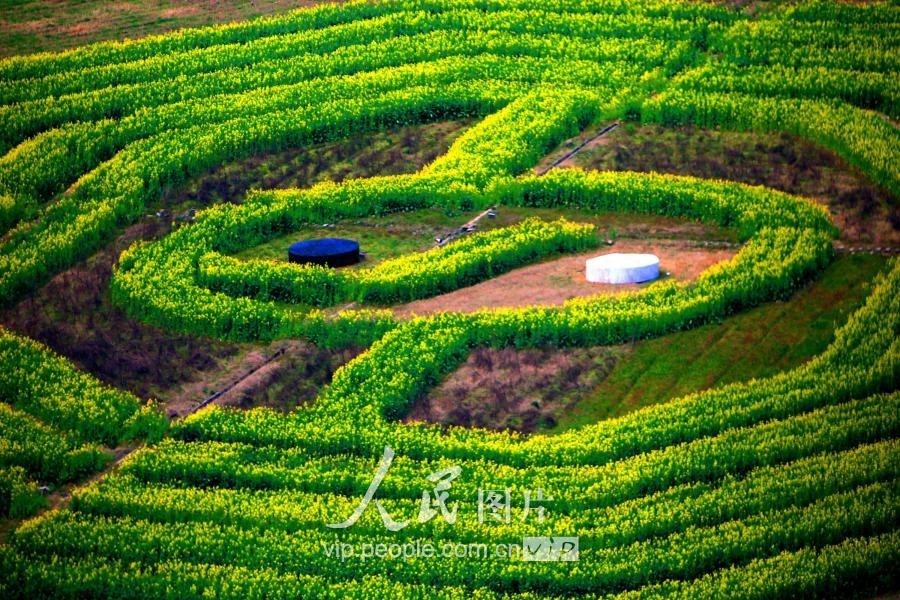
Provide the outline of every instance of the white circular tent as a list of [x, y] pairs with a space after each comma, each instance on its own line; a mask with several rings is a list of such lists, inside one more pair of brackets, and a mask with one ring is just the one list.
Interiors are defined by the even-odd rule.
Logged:
[[659, 260], [657, 256], [650, 254], [633, 254], [611, 253], [586, 260], [586, 278], [589, 282], [618, 284], [627, 283], [637, 283], [649, 281], [659, 277]]

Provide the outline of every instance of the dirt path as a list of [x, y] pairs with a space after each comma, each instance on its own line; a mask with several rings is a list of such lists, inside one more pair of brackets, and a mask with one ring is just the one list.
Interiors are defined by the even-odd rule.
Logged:
[[445, 294], [394, 307], [394, 314], [401, 318], [443, 311], [471, 312], [485, 308], [514, 307], [533, 305], [560, 305], [570, 298], [594, 295], [601, 292], [618, 293], [631, 292], [647, 284], [633, 284], [617, 285], [588, 283], [584, 275], [585, 259], [611, 252], [630, 252], [651, 253], [659, 256], [661, 273], [669, 272], [674, 279], [685, 281], [696, 278], [701, 272], [714, 264], [732, 258], [739, 248], [728, 245], [704, 246], [702, 242], [663, 239], [645, 240], [623, 239], [608, 247], [603, 247], [587, 253], [569, 256], [518, 269], [476, 285]]

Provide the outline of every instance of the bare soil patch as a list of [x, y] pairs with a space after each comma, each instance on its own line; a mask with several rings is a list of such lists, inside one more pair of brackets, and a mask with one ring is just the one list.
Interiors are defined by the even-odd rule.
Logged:
[[[576, 136], [565, 141], [555, 150], [541, 159], [532, 170], [537, 174], [542, 174], [552, 168], [564, 168], [576, 166], [578, 154], [609, 144], [610, 135], [615, 129], [596, 137], [598, 133], [613, 123], [603, 123], [590, 126]], [[575, 155], [567, 157], [554, 167], [555, 162], [580, 146], [584, 144]]]
[[100, 24], [95, 22], [84, 22], [80, 23], [64, 26], [59, 28], [68, 35], [74, 38], [82, 37], [83, 38], [97, 33], [100, 29]]
[[344, 0], [259, 0], [248, 2], [244, 0], [212, 0], [204, 2], [192, 2], [185, 0], [129, 0], [121, 1], [99, 0], [80, 0], [76, 3], [54, 0], [25, 0], [21, 2], [5, 2], [0, 5], [0, 30], [7, 35], [0, 45], [0, 56], [46, 51], [57, 51], [92, 42], [128, 38], [133, 39], [183, 28], [238, 21], [330, 2], [339, 3]]
[[[234, 385], [212, 403], [217, 405], [244, 408], [263, 406], [286, 412], [312, 401], [323, 386], [327, 385], [338, 368], [360, 353], [362, 349], [348, 349], [337, 351], [325, 350], [303, 341], [287, 340], [273, 343], [263, 348], [256, 348], [227, 361], [222, 361], [216, 371], [198, 373], [189, 381], [168, 393], [164, 399], [168, 416], [172, 418], [182, 417], [194, 411], [207, 398], [220, 391]], [[283, 352], [274, 358], [278, 349]]]
[[113, 265], [122, 251], [139, 239], [155, 239], [166, 234], [171, 228], [169, 224], [156, 219], [146, 219], [129, 227], [111, 244], [87, 260], [57, 275], [41, 289], [16, 305], [0, 312], [0, 320], [6, 327], [40, 341], [107, 383], [130, 391], [143, 398], [159, 396], [162, 391], [185, 380], [190, 373], [212, 369], [219, 361], [238, 353], [238, 345], [170, 333], [131, 319], [111, 303], [107, 289]]
[[274, 189], [306, 188], [322, 181], [340, 182], [348, 178], [359, 178], [416, 172], [446, 151], [452, 143], [473, 122], [470, 118], [456, 121], [445, 121], [405, 127], [368, 134], [360, 134], [344, 140], [261, 154], [219, 166], [177, 188], [165, 190], [163, 200], [165, 204], [176, 207], [201, 206], [218, 202], [240, 202], [250, 188]]
[[180, 6], [161, 10], [159, 14], [163, 18], [181, 18], [196, 15], [201, 13], [201, 8], [196, 5], [189, 5], [185, 6]]
[[651, 253], [660, 257], [660, 275], [668, 272], [672, 278], [683, 281], [694, 279], [704, 270], [716, 263], [729, 259], [737, 253], [737, 248], [704, 246], [704, 242], [695, 242], [684, 240], [641, 240], [621, 239], [612, 246], [600, 248], [590, 252], [565, 257], [518, 269], [479, 284], [445, 294], [394, 307], [394, 313], [400, 317], [408, 317], [415, 314], [422, 315], [440, 311], [472, 312], [482, 309], [539, 305], [560, 305], [572, 298], [607, 293], [621, 293], [632, 292], [646, 284], [628, 284], [618, 285], [589, 283], [584, 276], [585, 262], [588, 258], [611, 252]]
[[[840, 230], [842, 242], [857, 245], [900, 247], [900, 200], [867, 180], [863, 174], [834, 153], [796, 136], [779, 133], [736, 132], [685, 127], [669, 128], [653, 125], [638, 126], [627, 122], [599, 139], [603, 143], [591, 144], [576, 155], [570, 165], [588, 169], [669, 173], [735, 181], [767, 187], [810, 198], [827, 206]], [[558, 156], [584, 138], [584, 134], [562, 144], [552, 156]]]
[[424, 421], [449, 425], [530, 432], [551, 428], [555, 425], [559, 414], [604, 380], [626, 348], [595, 347], [574, 349], [502, 349], [478, 348], [471, 353], [466, 362], [443, 382], [414, 404], [404, 422]]

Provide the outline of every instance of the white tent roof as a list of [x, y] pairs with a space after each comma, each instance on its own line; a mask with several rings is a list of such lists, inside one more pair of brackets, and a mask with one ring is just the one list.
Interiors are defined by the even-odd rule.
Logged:
[[650, 254], [633, 254], [611, 253], [586, 260], [586, 277], [589, 282], [618, 284], [623, 283], [638, 283], [652, 280], [659, 277], [659, 260], [657, 256]]

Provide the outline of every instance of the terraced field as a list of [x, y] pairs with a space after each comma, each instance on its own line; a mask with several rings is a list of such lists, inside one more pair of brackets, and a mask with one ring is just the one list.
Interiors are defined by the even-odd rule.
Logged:
[[[752, 17], [721, 4], [670, 1], [385, 0], [319, 6], [256, 20], [0, 60], [0, 297], [6, 306], [28, 297], [54, 276], [103, 248], [177, 184], [228, 161], [413, 124], [468, 118], [476, 120], [446, 152], [417, 173], [325, 182], [306, 189], [253, 190], [242, 203], [213, 205], [159, 239], [138, 242], [121, 254], [109, 285], [110, 300], [130, 317], [170, 332], [236, 342], [302, 339], [328, 348], [367, 347], [338, 371], [314, 402], [291, 413], [209, 407], [171, 424], [155, 404], [103, 385], [39, 344], [8, 331], [0, 337], [0, 510], [24, 518], [41, 509], [37, 484], [81, 484], [10, 533], [0, 552], [0, 592], [5, 597], [551, 597], [562, 596], [805, 597], [889, 593], [898, 591], [900, 434], [900, 263], [890, 259], [863, 303], [816, 358], [774, 376], [716, 387], [550, 436], [401, 422], [414, 402], [462, 363], [474, 348], [600, 346], [686, 330], [790, 294], [829, 265], [838, 231], [822, 204], [761, 186], [664, 174], [555, 169], [540, 177], [531, 170], [548, 152], [589, 126], [616, 121], [791, 133], [834, 152], [895, 201], [900, 192], [898, 112], [900, 9], [889, 3], [812, 2], [772, 7]], [[253, 249], [306, 227], [423, 210], [474, 211], [490, 206], [660, 216], [726, 228], [742, 243], [736, 254], [689, 281], [667, 279], [628, 294], [598, 294], [553, 305], [397, 317], [390, 307], [467, 287], [553, 256], [596, 248], [602, 241], [591, 223], [532, 218], [428, 250], [389, 258], [368, 269], [334, 270], [255, 258]], [[110, 468], [111, 448], [139, 448]]]

